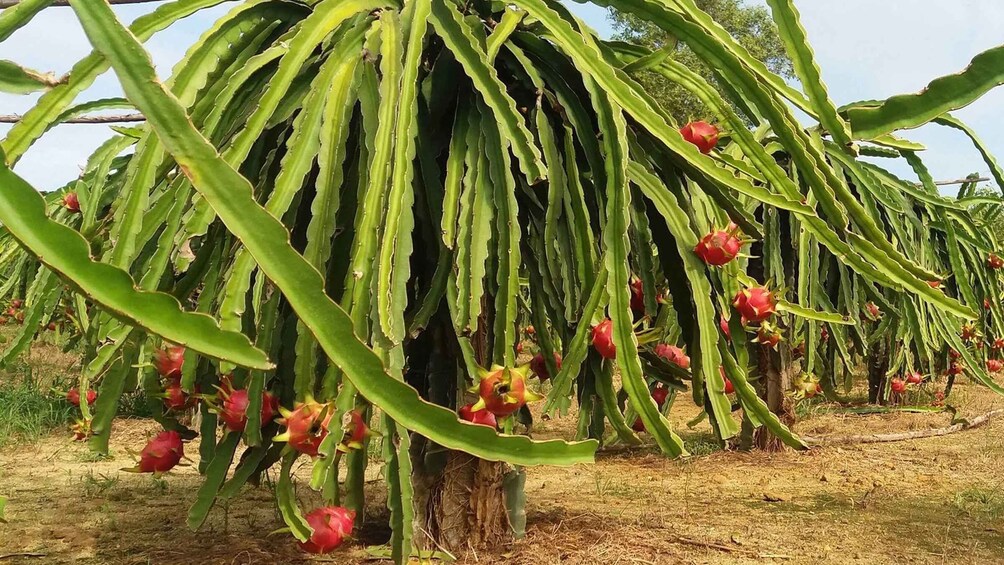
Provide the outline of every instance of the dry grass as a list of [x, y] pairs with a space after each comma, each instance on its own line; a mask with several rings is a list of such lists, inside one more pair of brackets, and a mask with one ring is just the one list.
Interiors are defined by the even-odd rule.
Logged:
[[[818, 448], [808, 452], [750, 453], [723, 451], [710, 439], [707, 421], [687, 429], [697, 410], [682, 398], [670, 418], [696, 456], [684, 461], [668, 461], [650, 449], [601, 453], [595, 466], [530, 469], [527, 484], [529, 522], [527, 537], [502, 551], [464, 555], [463, 563], [552, 564], [725, 563], [1004, 563], [1004, 474], [999, 463], [1004, 455], [1004, 419], [965, 433], [900, 443]], [[312, 562], [284, 535], [265, 535], [282, 526], [268, 485], [251, 488], [228, 506], [215, 508], [202, 532], [190, 532], [184, 521], [201, 481], [194, 467], [181, 468], [160, 480], [120, 471], [133, 464], [125, 449], [139, 450], [156, 425], [142, 420], [117, 421], [113, 432], [113, 459], [94, 461], [82, 445], [71, 443], [62, 432], [32, 443], [0, 450], [0, 496], [8, 496], [7, 524], [0, 525], [0, 553], [39, 552], [45, 557], [14, 557], [0, 560], [5, 564], [231, 564]], [[818, 405], [797, 428], [800, 432], [817, 435], [897, 431], [945, 426], [951, 420], [947, 414], [909, 414], [845, 415]], [[364, 563], [364, 545], [382, 543], [387, 537], [381, 493], [371, 492], [371, 519], [358, 544], [328, 559], [337, 563]], [[952, 399], [966, 417], [1004, 406], [1004, 400], [974, 386], [959, 385]], [[576, 424], [573, 416], [537, 423], [533, 434], [539, 437], [568, 437]], [[311, 492], [303, 486], [298, 491], [305, 508], [317, 503]], [[197, 442], [185, 448], [195, 458]], [[376, 486], [379, 468], [371, 466]]]

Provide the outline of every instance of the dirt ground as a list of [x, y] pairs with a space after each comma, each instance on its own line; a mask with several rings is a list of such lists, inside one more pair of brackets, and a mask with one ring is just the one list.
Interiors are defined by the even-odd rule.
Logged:
[[[943, 437], [902, 442], [815, 448], [807, 452], [759, 453], [712, 451], [706, 422], [690, 431], [685, 423], [697, 415], [693, 406], [681, 400], [670, 416], [696, 456], [671, 462], [650, 450], [601, 452], [594, 466], [528, 469], [528, 530], [526, 538], [498, 553], [469, 553], [461, 563], [569, 564], [920, 563], [1004, 563], [1004, 439], [1004, 417], [980, 428]], [[156, 425], [144, 420], [120, 420], [114, 428], [111, 460], [93, 461], [85, 447], [60, 434], [0, 451], [0, 495], [9, 497], [5, 524], [0, 524], [0, 564], [248, 564], [325, 562], [366, 563], [364, 541], [325, 558], [312, 559], [299, 552], [287, 534], [266, 535], [282, 525], [267, 487], [251, 488], [227, 507], [215, 507], [202, 531], [191, 532], [184, 521], [201, 480], [194, 467], [181, 468], [160, 479], [120, 471], [133, 463], [125, 449], [139, 450]], [[838, 415], [819, 404], [796, 429], [805, 434], [833, 437], [857, 433], [899, 431], [946, 426], [951, 418], [945, 414]], [[1004, 406], [1004, 400], [974, 386], [961, 385], [950, 399], [968, 418]], [[560, 435], [574, 425], [569, 419], [541, 423], [540, 436]], [[376, 523], [360, 537], [375, 541], [385, 529]], [[185, 449], [195, 458], [198, 449], [193, 443]], [[374, 499], [373, 512], [378, 512], [383, 501]], [[308, 503], [305, 485], [298, 490]]]

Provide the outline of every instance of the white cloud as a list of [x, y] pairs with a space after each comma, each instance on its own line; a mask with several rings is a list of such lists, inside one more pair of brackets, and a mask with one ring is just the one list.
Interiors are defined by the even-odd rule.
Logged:
[[[831, 95], [838, 104], [921, 90], [933, 78], [963, 69], [975, 54], [1001, 43], [999, 22], [1004, 21], [1004, 3], [997, 0], [883, 0], [842, 0], [838, 2], [796, 0]], [[91, 50], [71, 8], [59, 8], [47, 10], [3, 44], [4, 57], [39, 70], [64, 71]], [[58, 187], [78, 175], [78, 166], [109, 134], [106, 126], [65, 126], [48, 133], [23, 159], [16, 169], [38, 188]], [[938, 126], [929, 126], [903, 134], [929, 146], [923, 157], [937, 178], [955, 177], [977, 171], [985, 174], [989, 170], [967, 140], [959, 132]], [[166, 77], [191, 43], [217, 18], [232, 6], [225, 5], [197, 14], [154, 37], [147, 45], [162, 77]], [[975, 127], [993, 153], [1004, 155], [1004, 128], [1000, 117], [1004, 108], [1004, 89], [1000, 89], [955, 114]], [[603, 7], [569, 1], [565, 4], [603, 36], [612, 32]], [[107, 72], [79, 100], [121, 95], [114, 76]], [[0, 96], [0, 113], [22, 112], [30, 107], [35, 97]], [[116, 7], [116, 11], [126, 22], [153, 9], [150, 5]], [[895, 171], [905, 176], [911, 175], [908, 167], [900, 164]], [[0, 125], [0, 136], [10, 128]], [[764, 0], [748, 0], [764, 6]]]

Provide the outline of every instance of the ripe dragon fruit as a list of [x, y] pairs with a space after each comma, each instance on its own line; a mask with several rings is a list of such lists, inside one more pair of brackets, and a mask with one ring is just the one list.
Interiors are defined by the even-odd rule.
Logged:
[[993, 346], [992, 344], [993, 349], [998, 350], [1004, 349], [1004, 339], [1000, 338], [996, 338], [995, 340], [994, 338]]
[[543, 397], [529, 390], [526, 386], [526, 380], [529, 373], [529, 365], [513, 368], [508, 368], [497, 365], [493, 365], [489, 370], [479, 370], [479, 382], [470, 390], [479, 394], [479, 400], [470, 408], [475, 412], [486, 410], [498, 417], [507, 416], [517, 411], [528, 402], [539, 400]]
[[605, 359], [616, 359], [616, 347], [613, 340], [612, 333], [612, 322], [608, 317], [592, 329], [592, 343], [597, 352]]
[[923, 376], [921, 373], [914, 371], [915, 372], [908, 373], [905, 377], [907, 384], [916, 385], [920, 385], [923, 381]]
[[714, 149], [718, 142], [719, 132], [716, 127], [703, 121], [698, 121], [689, 123], [679, 130], [684, 140], [694, 145], [704, 154], [708, 154]]
[[22, 299], [13, 299], [11, 303], [11, 307], [16, 310], [16, 309], [20, 309], [23, 305], [24, 303]]
[[933, 289], [940, 289], [942, 282], [941, 280], [934, 280], [932, 281], [926, 281], [929, 286]]
[[138, 467], [131, 470], [143, 473], [152, 473], [159, 474], [169, 471], [177, 465], [184, 455], [183, 443], [180, 435], [177, 431], [166, 430], [159, 433], [147, 443], [141, 452]]
[[754, 341], [766, 347], [775, 348], [778, 343], [783, 339], [780, 330], [775, 326], [767, 322], [763, 322], [758, 330], [756, 339]]
[[984, 309], [989, 310], [991, 309], [991, 302], [989, 298], [985, 298], [983, 302], [983, 305]]
[[164, 390], [163, 396], [165, 409], [172, 411], [181, 411], [193, 407], [196, 402], [195, 398], [184, 391], [181, 386], [180, 382], [169, 381]]
[[695, 254], [706, 264], [714, 266], [722, 266], [732, 261], [739, 255], [743, 242], [738, 236], [738, 226], [734, 223], [730, 223], [726, 229], [713, 231], [705, 235], [699, 242], [694, 250]]
[[66, 209], [73, 213], [80, 213], [80, 206], [79, 199], [77, 193], [72, 191], [64, 194], [63, 199], [63, 204]]
[[531, 336], [535, 335], [535, 329], [533, 325], [528, 325], [526, 328], [526, 333]]
[[487, 410], [473, 411], [474, 404], [470, 403], [460, 408], [458, 412], [461, 419], [468, 422], [493, 428], [497, 428], [497, 420], [494, 414]]
[[668, 362], [677, 366], [683, 369], [689, 369], [691, 362], [690, 357], [685, 353], [683, 349], [675, 345], [663, 344], [659, 344], [654, 349], [654, 353]]
[[[549, 373], [545, 359], [542, 353], [538, 353], [530, 362], [530, 368], [533, 373], [536, 374], [541, 381], [550, 379], [551, 375]], [[562, 364], [562, 357], [556, 350], [553, 354], [553, 358], [557, 369], [561, 370]]]
[[631, 293], [630, 306], [633, 312], [638, 315], [641, 316], [645, 314], [645, 306], [643, 284], [643, 282], [639, 279], [632, 282], [630, 286], [631, 288]]
[[987, 262], [989, 267], [994, 270], [998, 270], [1004, 267], [1004, 259], [1003, 259], [994, 253], [990, 253]]
[[739, 292], [734, 298], [733, 305], [740, 313], [742, 317], [743, 324], [751, 323], [758, 323], [768, 319], [776, 312], [776, 299], [772, 292], [765, 287], [756, 286]]
[[944, 392], [939, 390], [934, 393], [934, 398], [932, 402], [932, 406], [943, 406], [944, 404], [945, 395]]
[[950, 365], [948, 371], [947, 369], [947, 374], [951, 375], [956, 376], [962, 375], [964, 370], [964, 366], [960, 363], [956, 362]]
[[1004, 367], [1004, 361], [996, 359], [989, 359], [986, 364], [988, 372], [992, 373], [996, 373], [1001, 371]]
[[729, 323], [727, 319], [724, 316], [720, 317], [719, 325], [721, 330], [725, 336], [727, 341], [731, 342], [731, 333]]
[[949, 351], [949, 355], [950, 359], [956, 360], [961, 358], [961, 353], [956, 350], [952, 349]]
[[[73, 388], [68, 391], [66, 395], [66, 399], [72, 406], [79, 406], [81, 398], [78, 388]], [[87, 405], [93, 405], [97, 398], [97, 393], [93, 390], [88, 390], [86, 394]]]
[[[217, 414], [228, 430], [240, 433], [244, 431], [248, 423], [247, 411], [250, 405], [249, 392], [245, 389], [234, 390], [229, 387], [225, 390], [221, 387], [219, 395], [223, 399]], [[260, 425], [264, 426], [271, 422], [276, 416], [278, 404], [277, 400], [269, 391], [262, 393], [262, 399], [260, 411]]]
[[898, 378], [894, 378], [891, 382], [891, 389], [893, 393], [897, 394], [901, 394], [905, 393], [906, 389], [906, 384], [903, 380]]
[[724, 382], [724, 390], [725, 394], [733, 394], [735, 391], [734, 385], [728, 377], [724, 375], [724, 370], [722, 370]]
[[363, 414], [360, 410], [353, 410], [347, 413], [345, 417], [347, 421], [343, 428], [344, 432], [343, 439], [337, 448], [339, 451], [346, 452], [363, 448], [365, 440], [373, 433], [368, 426]]
[[319, 446], [328, 433], [330, 420], [332, 413], [332, 407], [328, 405], [319, 403], [309, 397], [305, 402], [297, 403], [292, 411], [280, 407], [279, 412], [283, 417], [277, 420], [282, 425], [286, 427], [285, 432], [274, 437], [272, 441], [286, 441], [294, 450], [312, 457], [317, 456]]
[[169, 380], [180, 380], [184, 361], [185, 348], [181, 346], [171, 346], [157, 351], [154, 355], [154, 362], [156, 369], [161, 376]]
[[300, 548], [306, 552], [314, 554], [326, 554], [338, 548], [346, 539], [350, 539], [353, 529], [356, 512], [340, 507], [330, 506], [315, 509], [304, 517], [313, 531], [308, 541], [299, 543]]
[[[652, 389], [651, 394], [660, 409], [663, 407], [669, 396], [669, 391], [670, 390], [659, 384], [654, 388]], [[647, 431], [641, 418], [638, 416], [632, 425], [632, 429], [637, 432], [642, 432]]]
[[827, 343], [830, 337], [830, 335], [828, 329], [826, 325], [821, 326], [820, 335], [821, 340], [823, 343]]

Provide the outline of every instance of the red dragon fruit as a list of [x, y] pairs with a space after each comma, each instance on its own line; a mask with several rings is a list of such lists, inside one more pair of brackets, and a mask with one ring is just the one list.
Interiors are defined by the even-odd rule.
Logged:
[[663, 344], [659, 344], [654, 349], [654, 353], [669, 363], [673, 364], [683, 369], [689, 369], [691, 362], [690, 357], [685, 353], [683, 349], [675, 345]]
[[951, 363], [947, 372], [949, 375], [958, 376], [963, 374], [964, 368], [962, 364], [958, 362], [953, 362], [955, 363]]
[[989, 267], [994, 270], [998, 270], [1004, 267], [1004, 259], [1003, 259], [994, 253], [990, 253], [987, 262]]
[[163, 377], [169, 380], [180, 380], [184, 361], [185, 348], [181, 346], [171, 346], [157, 351], [154, 355], [154, 364], [159, 374]]
[[631, 293], [630, 306], [633, 312], [640, 316], [645, 315], [645, 307], [643, 283], [640, 279], [631, 282]]
[[901, 394], [905, 393], [906, 389], [906, 382], [898, 378], [894, 378], [891, 382], [891, 389], [893, 393], [897, 394]]
[[[73, 388], [68, 391], [66, 395], [66, 399], [72, 406], [79, 406], [81, 398], [78, 388]], [[88, 390], [86, 394], [87, 405], [93, 405], [97, 398], [97, 393], [93, 390]]]
[[173, 381], [169, 381], [164, 390], [163, 396], [165, 408], [170, 411], [181, 411], [195, 406], [196, 399], [184, 391], [181, 386], [180, 382]]
[[707, 154], [718, 144], [719, 131], [716, 127], [703, 121], [698, 121], [689, 123], [679, 130], [684, 140], [695, 145], [702, 153]]
[[934, 393], [934, 398], [932, 402], [932, 406], [943, 406], [944, 404], [945, 395], [944, 392], [939, 390]]
[[723, 315], [720, 319], [719, 325], [721, 330], [726, 337], [727, 341], [731, 342], [731, 333], [729, 323], [727, 319]]
[[314, 554], [327, 554], [341, 546], [345, 540], [350, 538], [353, 530], [356, 512], [341, 507], [330, 506], [315, 509], [304, 517], [313, 531], [308, 541], [299, 543], [300, 548], [306, 552]]
[[[656, 402], [660, 409], [663, 407], [669, 396], [669, 390], [660, 384], [651, 390], [651, 395]], [[642, 432], [647, 431], [641, 418], [639, 416], [632, 425], [632, 429], [637, 432]]]
[[934, 280], [932, 281], [926, 281], [929, 286], [933, 289], [940, 289], [942, 282], [941, 280]]
[[77, 193], [72, 191], [64, 194], [63, 199], [63, 204], [66, 209], [73, 213], [80, 213], [80, 208], [79, 199]]
[[905, 379], [908, 384], [915, 385], [920, 385], [923, 381], [923, 376], [921, 373], [914, 371], [906, 375]]
[[1004, 361], [996, 359], [989, 359], [986, 364], [988, 372], [992, 373], [996, 373], [1001, 371], [1004, 367]]
[[[247, 411], [250, 405], [250, 399], [248, 391], [244, 389], [235, 390], [231, 389], [225, 392], [222, 388], [219, 394], [223, 399], [218, 413], [220, 418], [228, 430], [240, 433], [244, 431], [248, 422]], [[273, 420], [277, 412], [277, 400], [271, 393], [266, 391], [262, 395], [262, 400], [260, 412], [260, 422], [263, 427]]]
[[459, 409], [458, 413], [461, 419], [468, 422], [493, 428], [497, 428], [497, 420], [494, 414], [487, 410], [473, 411], [473, 404], [467, 404]]
[[830, 335], [828, 329], [826, 325], [822, 325], [820, 332], [820, 336], [821, 340], [823, 343], [827, 343], [830, 337]]
[[735, 391], [734, 386], [732, 382], [728, 377], [723, 375], [724, 383], [724, 390], [725, 394], [733, 394]]
[[305, 402], [297, 403], [292, 412], [280, 407], [279, 412], [284, 416], [276, 421], [286, 427], [285, 432], [274, 437], [272, 441], [286, 441], [294, 450], [312, 457], [317, 456], [319, 446], [328, 433], [332, 410], [331, 406], [319, 403], [309, 397]]
[[539, 400], [543, 397], [529, 390], [526, 386], [526, 380], [529, 373], [529, 365], [513, 368], [509, 368], [496, 365], [487, 370], [479, 370], [479, 382], [470, 390], [479, 394], [479, 400], [470, 408], [475, 412], [486, 410], [498, 417], [507, 416], [517, 411], [528, 402]]
[[[549, 373], [545, 359], [542, 353], [538, 353], [530, 362], [530, 368], [533, 373], [536, 374], [541, 381], [550, 379], [551, 375]], [[556, 350], [553, 354], [553, 358], [557, 369], [561, 370], [562, 364], [562, 357]]]
[[24, 303], [22, 299], [15, 299], [11, 301], [11, 307], [16, 310], [21, 308], [22, 307]]
[[764, 287], [757, 286], [738, 292], [734, 299], [733, 305], [741, 314], [744, 326], [747, 323], [758, 323], [768, 319], [776, 312], [776, 299], [772, 292]]
[[363, 448], [365, 440], [373, 433], [368, 426], [363, 414], [360, 410], [352, 410], [346, 414], [347, 422], [343, 429], [344, 433], [342, 441], [337, 447], [339, 451], [347, 452], [351, 450], [357, 450]]
[[991, 302], [989, 298], [985, 298], [983, 302], [983, 305], [984, 309], [989, 310], [991, 309]]
[[531, 336], [535, 335], [535, 327], [532, 325], [528, 325], [526, 328], [526, 333]]
[[616, 347], [613, 340], [612, 333], [612, 322], [608, 317], [592, 329], [592, 343], [597, 352], [604, 358], [609, 359], [616, 359]]
[[992, 344], [993, 349], [998, 350], [1004, 349], [1004, 339], [1000, 338], [996, 338], [995, 340], [994, 338], [993, 346]]
[[699, 242], [693, 251], [706, 264], [714, 266], [722, 266], [734, 260], [740, 252], [743, 242], [738, 236], [738, 226], [734, 223], [730, 223], [726, 229], [713, 231], [705, 235]]
[[177, 465], [184, 455], [183, 444], [179, 432], [171, 430], [166, 430], [159, 433], [147, 443], [141, 452], [138, 466], [135, 470], [142, 473], [154, 473], [159, 474], [169, 471]]

